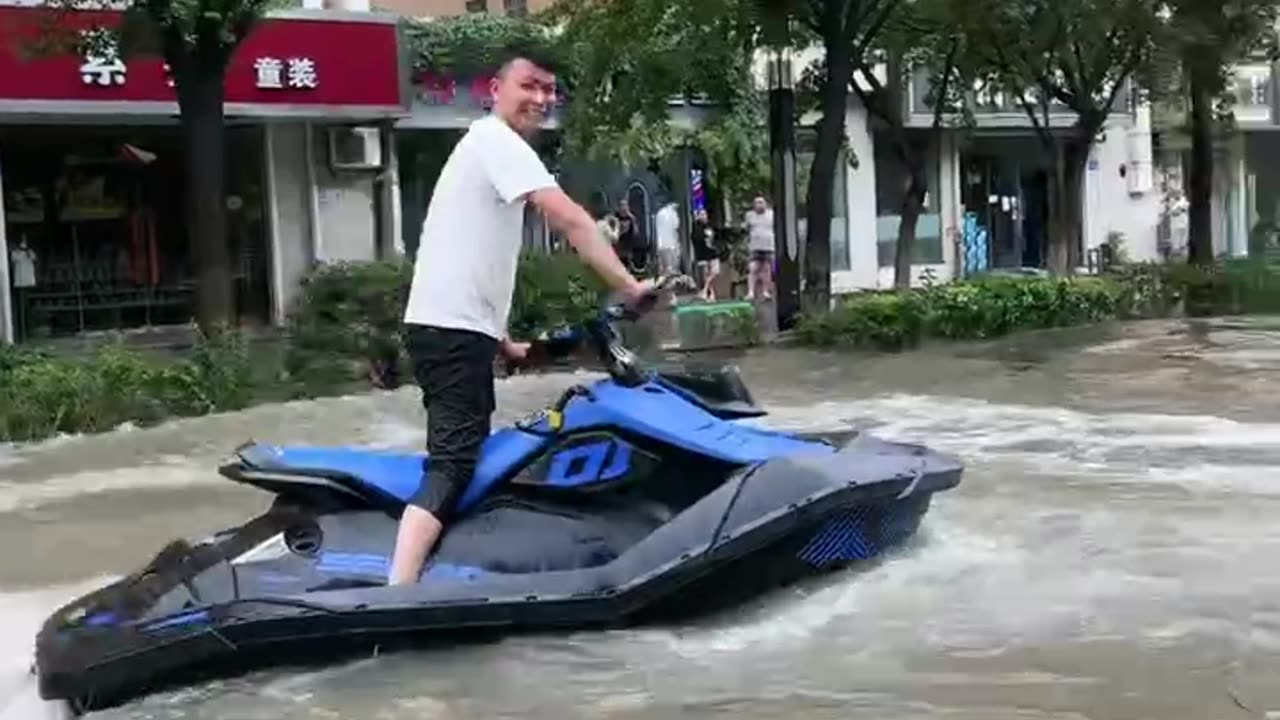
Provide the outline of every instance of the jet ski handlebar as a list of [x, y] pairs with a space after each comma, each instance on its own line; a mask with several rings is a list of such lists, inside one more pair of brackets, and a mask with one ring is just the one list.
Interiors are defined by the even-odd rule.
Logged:
[[638, 360], [625, 345], [616, 325], [619, 320], [638, 320], [653, 309], [663, 293], [683, 290], [696, 290], [696, 283], [688, 276], [673, 274], [661, 276], [654, 281], [650, 292], [638, 300], [628, 303], [617, 293], [609, 294], [598, 312], [577, 327], [567, 327], [545, 333], [531, 344], [529, 355], [523, 361], [507, 363], [508, 373], [520, 367], [529, 367], [546, 364], [569, 355], [585, 341], [590, 344], [609, 374], [618, 382], [632, 385], [642, 383], [644, 374], [638, 366]]
[[636, 302], [629, 305], [621, 299], [617, 292], [610, 293], [600, 313], [600, 321], [610, 323], [623, 319], [635, 321], [652, 310], [663, 292], [674, 291], [683, 289], [687, 291], [696, 289], [696, 285], [692, 279], [687, 276], [679, 274], [667, 274], [654, 279], [651, 291]]
[[682, 289], [688, 291], [695, 290], [697, 286], [691, 277], [680, 274], [661, 275], [654, 281], [650, 292], [637, 301], [628, 304], [616, 293], [610, 293], [597, 318], [586, 323], [587, 334], [606, 369], [614, 380], [625, 385], [638, 385], [644, 381], [644, 373], [640, 370], [638, 358], [623, 344], [622, 337], [615, 324], [620, 320], [638, 320], [653, 309], [664, 292], [675, 292]]

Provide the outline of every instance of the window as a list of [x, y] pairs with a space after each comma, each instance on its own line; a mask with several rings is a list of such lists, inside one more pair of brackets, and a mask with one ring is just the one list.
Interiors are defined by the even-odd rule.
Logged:
[[[893, 267], [895, 262], [897, 237], [901, 218], [900, 213], [906, 190], [906, 170], [886, 134], [877, 133], [874, 138], [874, 147], [877, 218], [876, 222], [878, 266]], [[940, 264], [944, 263], [939, 200], [938, 156], [935, 149], [929, 148], [928, 134], [920, 133], [912, 136], [911, 140], [917, 150], [924, 152], [927, 189], [924, 205], [917, 220], [915, 245], [912, 260], [912, 264]]]
[[468, 13], [480, 13], [487, 12], [487, 0], [465, 0], [465, 8]]
[[[851, 269], [847, 223], [848, 209], [847, 184], [847, 153], [841, 149], [838, 155], [832, 189], [832, 214], [829, 240], [830, 256], [830, 269], [834, 272], [847, 271]], [[797, 232], [802, 248], [807, 237], [807, 197], [809, 180], [814, 157], [813, 146], [817, 138], [811, 133], [798, 134], [795, 177]]]
[[513, 17], [524, 17], [528, 15], [527, 0], [504, 0], [504, 8], [506, 15]]
[[629, 207], [637, 222], [637, 230], [640, 235], [647, 240], [652, 241], [654, 237], [652, 225], [653, 212], [650, 206], [650, 199], [649, 192], [645, 185], [638, 181], [634, 181], [628, 186], [626, 195]]

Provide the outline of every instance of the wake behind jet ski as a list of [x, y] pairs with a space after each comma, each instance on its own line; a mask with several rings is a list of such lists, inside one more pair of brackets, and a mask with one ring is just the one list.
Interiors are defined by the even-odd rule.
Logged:
[[540, 347], [557, 355], [583, 340], [595, 349], [609, 377], [567, 389], [551, 406], [489, 436], [473, 479], [416, 585], [385, 586], [400, 511], [421, 480], [425, 453], [247, 443], [219, 471], [231, 480], [259, 487], [275, 497], [262, 515], [199, 542], [173, 541], [140, 570], [60, 609], [47, 620], [37, 637], [36, 670], [41, 697], [66, 700], [77, 712], [112, 705], [165, 685], [187, 682], [198, 672], [234, 673], [290, 648], [316, 657], [353, 640], [373, 647], [389, 638], [428, 637], [483, 628], [532, 629], [628, 624], [736, 603], [795, 580], [879, 555], [914, 534], [935, 493], [959, 484], [961, 463], [920, 446], [888, 442], [851, 431], [825, 438], [773, 431], [739, 422], [764, 415], [732, 366], [704, 374], [648, 369], [623, 345], [615, 323], [636, 316], [619, 304], [607, 304], [583, 329], [544, 339]]

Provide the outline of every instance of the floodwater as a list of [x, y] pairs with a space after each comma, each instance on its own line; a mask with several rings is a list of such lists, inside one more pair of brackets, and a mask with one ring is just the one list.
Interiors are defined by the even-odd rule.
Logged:
[[[998, 720], [1032, 718], [1158, 720], [1280, 717], [1280, 321], [1157, 322], [1040, 333], [990, 343], [941, 346], [899, 356], [847, 355], [775, 349], [735, 358], [777, 427], [804, 429], [864, 428], [889, 438], [921, 442], [962, 456], [968, 468], [961, 487], [938, 497], [917, 539], [881, 562], [768, 595], [746, 607], [686, 625], [520, 637], [487, 644], [387, 655], [303, 670], [278, 669], [151, 696], [94, 716], [103, 718], [360, 719], [769, 717]], [[265, 507], [266, 495], [219, 479], [213, 467], [249, 436], [265, 441], [419, 446], [423, 432], [415, 389], [302, 403], [104, 434], [0, 449], [0, 719], [58, 718], [59, 708], [39, 701], [28, 673], [34, 630], [55, 605], [142, 562], [174, 535], [203, 536]], [[502, 382], [499, 413], [504, 420], [534, 409], [579, 376], [547, 374]]]

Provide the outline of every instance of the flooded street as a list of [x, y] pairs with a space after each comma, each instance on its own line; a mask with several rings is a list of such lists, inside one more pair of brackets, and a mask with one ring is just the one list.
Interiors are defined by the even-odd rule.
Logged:
[[[1028, 718], [1194, 720], [1280, 717], [1280, 406], [1280, 320], [1161, 322], [1037, 333], [989, 343], [940, 346], [898, 356], [857, 355], [774, 349], [734, 358], [776, 428], [829, 430], [852, 426], [957, 454], [968, 466], [961, 486], [937, 497], [917, 539], [881, 562], [773, 593], [746, 607], [690, 625], [521, 637], [492, 643], [371, 658], [305, 671], [278, 669], [144, 698], [94, 718], [460, 720], [464, 718], [825, 718], [1010, 720]], [[416, 388], [396, 392], [296, 403], [95, 436], [0, 449], [0, 719], [58, 718], [59, 709], [39, 701], [28, 669], [37, 625], [60, 603], [147, 560], [172, 536], [204, 536], [266, 508], [267, 494], [217, 477], [215, 468], [242, 440], [419, 447], [424, 439]], [[499, 423], [536, 409], [582, 376], [545, 374], [499, 383]]]

